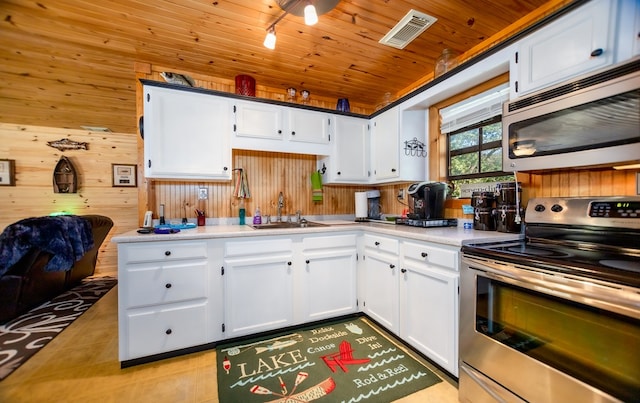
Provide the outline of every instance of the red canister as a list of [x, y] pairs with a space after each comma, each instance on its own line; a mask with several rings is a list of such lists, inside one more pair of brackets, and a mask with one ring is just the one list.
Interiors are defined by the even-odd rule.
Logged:
[[255, 79], [248, 75], [237, 75], [235, 78], [235, 90], [236, 94], [248, 96], [255, 96]]

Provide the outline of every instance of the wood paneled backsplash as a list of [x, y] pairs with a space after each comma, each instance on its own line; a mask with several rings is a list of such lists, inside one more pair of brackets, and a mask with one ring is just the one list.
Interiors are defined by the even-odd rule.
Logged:
[[[400, 214], [404, 206], [395, 200], [396, 191], [404, 185], [391, 185], [379, 187], [371, 186], [323, 186], [323, 199], [320, 203], [312, 201], [311, 174], [316, 168], [316, 156], [307, 155], [238, 150], [233, 151], [233, 168], [242, 168], [246, 171], [250, 189], [251, 197], [245, 200], [246, 215], [253, 215], [256, 208], [260, 207], [262, 214], [276, 216], [278, 196], [282, 191], [285, 201], [284, 214], [294, 214], [299, 209], [303, 216], [354, 214], [354, 192], [377, 188], [381, 190], [382, 213], [393, 214]], [[156, 217], [161, 203], [165, 205], [165, 218], [170, 219], [179, 219], [186, 214], [186, 218], [195, 218], [194, 208], [205, 210], [208, 217], [219, 218], [238, 217], [239, 199], [233, 197], [234, 182], [192, 182], [152, 181], [151, 193], [154, 200], [150, 205]], [[200, 187], [207, 187], [209, 196], [207, 200], [198, 200], [198, 191]], [[188, 205], [185, 213], [184, 204]]]
[[[135, 136], [130, 134], [112, 133], [96, 133], [87, 131], [0, 123], [0, 158], [15, 160], [16, 186], [0, 186], [0, 227], [2, 228], [24, 218], [48, 215], [53, 212], [65, 211], [74, 214], [98, 214], [110, 217], [114, 222], [114, 226], [100, 248], [98, 268], [106, 272], [116, 271], [117, 263], [117, 247], [109, 241], [113, 235], [128, 231], [138, 226], [137, 208], [138, 199], [137, 188], [112, 187], [112, 163], [121, 164], [137, 164], [137, 148]], [[69, 158], [77, 170], [79, 192], [66, 194], [53, 192], [53, 170], [62, 155]], [[71, 150], [62, 152], [47, 145], [47, 141], [55, 141], [63, 138], [88, 143], [88, 150]]]
[[[637, 194], [637, 170], [589, 169], [563, 170], [530, 173], [526, 172], [518, 172], [518, 181], [522, 183], [522, 206], [526, 206], [529, 199], [537, 197], [571, 197], [594, 196], [633, 196]], [[460, 199], [458, 200], [449, 200], [446, 205], [445, 213], [446, 217], [467, 218], [472, 218], [472, 215], [462, 215], [462, 204], [470, 204], [470, 199]]]

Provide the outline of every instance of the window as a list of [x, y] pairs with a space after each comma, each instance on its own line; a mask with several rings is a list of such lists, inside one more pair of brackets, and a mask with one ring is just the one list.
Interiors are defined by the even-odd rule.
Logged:
[[497, 173], [502, 173], [502, 132], [501, 115], [489, 120], [448, 134], [448, 179], [455, 179], [472, 178], [493, 176]]
[[[447, 144], [447, 178], [454, 185], [454, 189], [458, 188], [457, 184], [480, 182], [512, 180], [511, 174], [504, 173], [502, 169], [502, 105], [508, 98], [508, 86], [505, 84], [492, 89], [440, 110], [441, 120], [441, 132], [446, 134]], [[455, 190], [452, 196], [460, 196]]]

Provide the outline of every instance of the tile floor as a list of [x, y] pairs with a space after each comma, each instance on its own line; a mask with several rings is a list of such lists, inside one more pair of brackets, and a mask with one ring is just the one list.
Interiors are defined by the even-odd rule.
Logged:
[[[216, 354], [214, 350], [201, 352], [124, 369], [120, 368], [118, 359], [117, 310], [117, 287], [115, 287], [84, 314], [39, 352], [0, 383], [0, 402], [16, 403], [61, 402], [151, 402], [155, 403], [172, 402], [218, 402], [216, 379]], [[432, 367], [445, 381], [401, 399], [396, 402], [407, 403], [427, 402], [440, 403], [458, 402], [457, 383]]]

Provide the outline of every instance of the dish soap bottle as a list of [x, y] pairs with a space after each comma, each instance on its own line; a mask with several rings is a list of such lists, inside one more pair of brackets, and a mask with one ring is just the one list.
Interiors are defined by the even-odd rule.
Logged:
[[239, 210], [239, 225], [245, 225], [245, 221], [246, 211], [244, 202], [244, 198], [242, 198], [240, 199]]
[[253, 217], [253, 224], [255, 225], [260, 224], [262, 223], [261, 216], [261, 212], [259, 207], [257, 207], [255, 211], [255, 213]]

